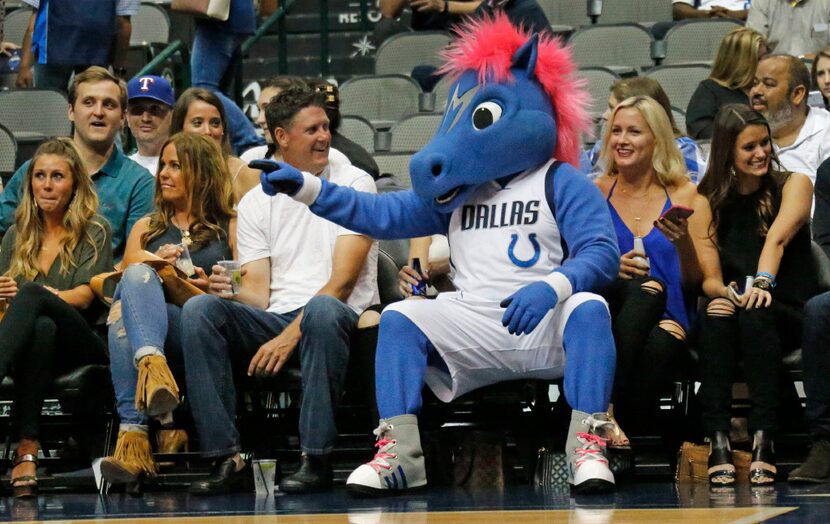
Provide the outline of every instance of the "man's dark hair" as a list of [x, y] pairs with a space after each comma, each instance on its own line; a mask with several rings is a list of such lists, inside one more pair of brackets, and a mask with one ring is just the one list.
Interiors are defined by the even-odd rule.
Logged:
[[275, 143], [276, 141], [275, 130], [278, 128], [289, 129], [293, 123], [295, 116], [303, 109], [310, 107], [318, 107], [325, 110], [325, 103], [323, 95], [307, 87], [300, 88], [296, 87], [285, 90], [274, 98], [265, 107], [266, 122], [269, 130]]
[[329, 125], [331, 131], [334, 132], [339, 128], [341, 120], [341, 116], [339, 108], [340, 104], [338, 88], [334, 85], [325, 80], [319, 79], [310, 79], [308, 82], [310, 87], [319, 93], [323, 94], [325, 98], [325, 110], [330, 122]]

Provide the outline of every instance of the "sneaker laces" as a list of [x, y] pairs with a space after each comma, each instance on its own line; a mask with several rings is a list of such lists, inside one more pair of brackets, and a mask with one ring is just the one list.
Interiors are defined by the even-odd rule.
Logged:
[[385, 437], [386, 432], [394, 428], [394, 426], [384, 422], [379, 425], [372, 433], [378, 437], [377, 442], [373, 445], [379, 449], [373, 459], [366, 464], [371, 467], [379, 474], [381, 468], [388, 470], [392, 468], [392, 466], [387, 459], [392, 459], [397, 458], [397, 454], [388, 452], [398, 441], [391, 439]]
[[578, 468], [582, 463], [588, 460], [597, 460], [607, 464], [607, 459], [605, 458], [603, 448], [606, 448], [607, 439], [594, 434], [582, 432], [578, 432], [576, 435], [582, 446], [576, 448], [575, 452], [577, 456], [576, 463]]

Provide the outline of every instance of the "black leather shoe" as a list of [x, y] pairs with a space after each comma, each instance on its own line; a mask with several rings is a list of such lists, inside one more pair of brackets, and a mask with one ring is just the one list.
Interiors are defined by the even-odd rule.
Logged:
[[775, 455], [772, 437], [768, 431], [759, 430], [754, 433], [753, 444], [752, 461], [750, 467], [750, 483], [753, 485], [766, 485], [774, 483], [777, 470], [775, 463]]
[[735, 467], [732, 461], [732, 456], [728, 433], [720, 431], [716, 431], [710, 437], [710, 453], [708, 459], [708, 474], [710, 486], [732, 486], [735, 482]]
[[216, 462], [210, 476], [206, 479], [196, 481], [190, 484], [188, 491], [192, 494], [203, 495], [211, 495], [235, 492], [254, 492], [254, 483], [252, 469], [249, 463], [246, 463], [241, 470], [236, 471], [236, 464], [231, 456]]
[[308, 455], [303, 453], [301, 457], [301, 465], [299, 470], [294, 474], [283, 479], [279, 484], [278, 490], [282, 492], [295, 494], [319, 492], [331, 489], [333, 476], [330, 455]]

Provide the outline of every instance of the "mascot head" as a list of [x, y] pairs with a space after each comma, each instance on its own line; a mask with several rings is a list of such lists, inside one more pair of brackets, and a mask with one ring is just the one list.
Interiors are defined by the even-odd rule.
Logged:
[[429, 143], [411, 159], [410, 169], [413, 188], [418, 195], [430, 201], [438, 211], [449, 212], [465, 201], [482, 183], [511, 176], [542, 165], [552, 157], [574, 164], [578, 163], [581, 132], [589, 130], [589, 119], [585, 108], [589, 100], [581, 82], [575, 78], [576, 68], [567, 49], [556, 39], [529, 33], [512, 25], [504, 14], [499, 13], [493, 18], [484, 18], [458, 28], [459, 36], [444, 53], [445, 65], [439, 70], [455, 82], [451, 85], [442, 123]]

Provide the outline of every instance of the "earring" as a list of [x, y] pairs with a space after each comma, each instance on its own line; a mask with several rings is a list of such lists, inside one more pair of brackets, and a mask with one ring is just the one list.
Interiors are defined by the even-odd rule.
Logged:
[[730, 178], [734, 178], [736, 177], [736, 173], [734, 167], [735, 166], [730, 166], [729, 170], [729, 174]]

